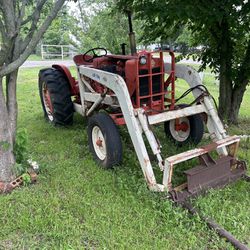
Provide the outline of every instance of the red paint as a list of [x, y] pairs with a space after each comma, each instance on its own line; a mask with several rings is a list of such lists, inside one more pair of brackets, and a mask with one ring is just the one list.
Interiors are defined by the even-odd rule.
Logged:
[[113, 119], [116, 124], [116, 125], [120, 126], [121, 125], [125, 125], [126, 123], [122, 113], [118, 113], [120, 114], [110, 114], [111, 118]]
[[180, 123], [175, 123], [175, 130], [177, 131], [181, 131], [186, 132], [189, 128], [188, 124], [186, 122], [182, 122]]
[[52, 115], [53, 113], [53, 105], [52, 105], [50, 93], [47, 87], [48, 86], [44, 84], [43, 89], [43, 93], [45, 104], [49, 109], [51, 113]]
[[96, 141], [96, 145], [99, 147], [100, 147], [104, 146], [102, 145], [102, 141], [103, 140], [99, 139]]
[[[145, 109], [148, 115], [156, 114], [167, 109], [173, 110], [175, 106], [175, 57], [173, 52], [169, 52], [172, 61], [171, 70], [168, 77], [165, 82], [164, 59], [163, 51], [152, 52], [142, 51], [135, 55], [108, 55], [98, 58], [94, 58], [92, 62], [86, 62], [83, 57], [83, 55], [77, 55], [73, 59], [77, 66], [84, 65], [88, 67], [92, 67], [97, 69], [104, 70], [117, 74], [123, 77], [126, 83], [131, 100], [135, 109], [141, 107]], [[79, 89], [77, 81], [73, 78], [68, 69], [68, 68], [62, 65], [53, 65], [53, 67], [62, 71], [69, 81], [71, 88], [71, 94], [74, 96], [79, 97]], [[89, 78], [89, 83], [96, 93], [102, 93], [105, 91], [105, 87], [99, 83], [90, 79]], [[122, 114], [110, 114], [117, 125], [124, 125], [125, 121]], [[144, 56], [148, 59], [145, 65], [140, 64], [140, 56]], [[146, 88], [146, 92], [144, 92], [144, 97], [139, 91], [144, 88]], [[183, 124], [179, 129], [185, 130], [186, 128]], [[108, 90], [107, 94], [113, 94], [112, 90]], [[79, 102], [80, 98], [77, 98], [77, 102]], [[155, 79], [157, 79], [157, 85], [156, 85]], [[140, 86], [143, 82], [144, 86]]]

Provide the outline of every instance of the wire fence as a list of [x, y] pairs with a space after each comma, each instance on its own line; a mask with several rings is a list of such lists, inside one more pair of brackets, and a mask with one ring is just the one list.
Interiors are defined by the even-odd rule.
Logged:
[[42, 44], [41, 47], [41, 53], [42, 59], [49, 59], [56, 58], [60, 58], [63, 60], [66, 58], [73, 58], [77, 53], [78, 55], [78, 51], [74, 46], [70, 45], [50, 45]]

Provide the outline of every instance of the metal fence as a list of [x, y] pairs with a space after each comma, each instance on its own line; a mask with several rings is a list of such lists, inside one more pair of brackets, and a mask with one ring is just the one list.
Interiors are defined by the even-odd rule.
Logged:
[[41, 53], [42, 59], [60, 58], [63, 60], [63, 59], [67, 58], [71, 58], [75, 55], [78, 54], [78, 51], [74, 46], [70, 45], [50, 45], [42, 44], [41, 47]]

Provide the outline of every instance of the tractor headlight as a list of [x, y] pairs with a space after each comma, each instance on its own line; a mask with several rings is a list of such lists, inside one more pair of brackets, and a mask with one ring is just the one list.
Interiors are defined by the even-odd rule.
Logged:
[[141, 56], [139, 60], [139, 61], [141, 65], [145, 65], [147, 62], [147, 57], [145, 56]]

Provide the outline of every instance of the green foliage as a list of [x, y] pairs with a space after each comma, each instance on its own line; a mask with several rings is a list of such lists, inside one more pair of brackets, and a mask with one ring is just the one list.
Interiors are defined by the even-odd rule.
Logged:
[[17, 163], [20, 164], [24, 163], [27, 161], [28, 155], [28, 147], [27, 149], [28, 141], [28, 137], [27, 130], [25, 129], [19, 129], [17, 132], [15, 144], [14, 148], [14, 152], [16, 160]]
[[17, 163], [13, 166], [13, 170], [16, 176], [19, 176], [27, 172], [27, 168], [26, 164], [23, 164]]
[[[114, 7], [113, 1], [104, 1], [82, 0], [78, 2], [79, 9], [78, 14], [79, 15], [75, 15], [75, 25], [73, 25], [71, 31], [77, 41], [79, 47], [82, 52], [86, 51], [91, 48], [98, 47], [103, 47], [107, 49], [112, 53], [121, 53], [121, 44], [126, 42], [127, 46], [127, 53], [129, 53], [129, 47], [128, 32], [129, 34], [127, 16], [124, 14], [117, 11]], [[139, 21], [134, 23], [134, 28], [137, 34], [140, 34], [140, 25]]]
[[[106, 48], [113, 53], [118, 53], [121, 51], [120, 44], [124, 42], [128, 44], [129, 43], [128, 38], [128, 30], [127, 23], [124, 17], [119, 16], [118, 13], [111, 13], [109, 9], [105, 9], [93, 18], [89, 26], [88, 32], [85, 34], [88, 39], [86, 46], [89, 47], [97, 47], [101, 46]], [[110, 18], [111, 16], [112, 14], [112, 18]]]
[[[103, 47], [114, 53], [121, 53], [121, 48], [120, 44], [125, 43], [127, 44], [127, 53], [129, 53], [128, 24], [127, 16], [124, 14], [119, 12], [114, 6], [114, 1], [110, 0], [101, 0], [97, 1], [89, 0], [79, 0], [77, 2], [72, 10], [66, 6], [62, 9], [45, 34], [42, 41], [43, 44], [53, 44], [57, 45], [62, 44], [69, 44], [73, 45], [83, 52], [95, 47]], [[139, 38], [141, 32], [141, 22], [135, 21], [134, 26], [135, 31]], [[43, 14], [44, 19], [46, 16], [46, 10]], [[52, 3], [48, 2], [48, 6]]]
[[65, 5], [59, 13], [56, 19], [54, 20], [53, 21], [51, 25], [44, 35], [42, 42], [43, 44], [58, 45], [65, 45], [72, 44], [72, 40], [70, 37], [70, 31], [69, 27], [72, 27], [73, 23], [73, 17], [68, 14], [69, 9]]
[[31, 178], [29, 174], [27, 173], [23, 173], [25, 174], [22, 174], [23, 185], [26, 186], [30, 185], [31, 183]]
[[14, 154], [16, 159], [16, 163], [13, 167], [14, 172], [16, 176], [19, 176], [26, 173], [28, 168], [29, 167], [27, 162], [28, 158], [28, 137], [27, 130], [25, 129], [18, 129], [17, 132], [16, 139], [14, 147]]

